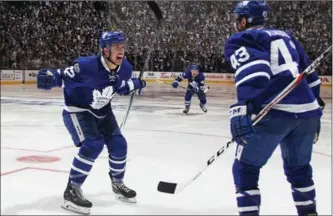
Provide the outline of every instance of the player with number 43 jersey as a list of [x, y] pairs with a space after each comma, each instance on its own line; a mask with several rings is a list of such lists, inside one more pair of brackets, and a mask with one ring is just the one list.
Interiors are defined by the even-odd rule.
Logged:
[[[237, 142], [236, 156], [233, 166], [233, 174], [236, 191], [238, 210], [240, 215], [259, 215], [261, 199], [258, 183], [260, 170], [267, 162], [276, 148], [280, 143], [284, 171], [288, 181], [291, 185], [292, 196], [294, 200], [298, 215], [316, 215], [315, 187], [312, 177], [312, 169], [310, 163], [313, 145], [317, 141], [320, 130], [320, 118], [325, 104], [320, 97], [320, 80], [317, 73], [313, 73], [306, 79], [269, 112], [259, 123], [253, 126], [251, 116], [257, 114], [293, 81], [295, 77], [310, 65], [310, 60], [300, 44], [291, 33], [281, 30], [263, 27], [268, 16], [269, 8], [265, 1], [242, 1], [237, 4], [234, 9], [236, 33], [227, 40], [225, 46], [225, 59], [235, 71], [235, 83], [237, 94], [237, 103], [231, 105], [229, 112], [230, 116], [230, 127], [233, 140]], [[271, 182], [272, 187], [276, 187], [277, 182]], [[279, 208], [280, 203], [276, 203], [274, 208]], [[279, 194], [271, 194], [271, 196], [279, 196]]]

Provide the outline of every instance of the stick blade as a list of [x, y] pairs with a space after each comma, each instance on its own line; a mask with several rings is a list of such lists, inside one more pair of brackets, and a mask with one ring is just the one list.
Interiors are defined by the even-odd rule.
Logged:
[[154, 1], [147, 1], [148, 6], [149, 6], [154, 13], [156, 18], [158, 19], [156, 20], [160, 20], [159, 21], [163, 19], [162, 11], [161, 10], [157, 3]]
[[172, 183], [168, 182], [160, 181], [158, 185], [157, 191], [158, 190], [160, 192], [172, 194], [175, 194], [176, 189], [177, 185], [176, 183]]

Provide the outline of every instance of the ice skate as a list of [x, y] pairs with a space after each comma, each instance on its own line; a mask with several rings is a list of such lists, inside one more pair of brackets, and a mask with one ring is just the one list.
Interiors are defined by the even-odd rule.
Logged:
[[190, 108], [189, 106], [186, 106], [184, 110], [183, 111], [184, 114], [187, 114], [189, 112]]
[[73, 186], [69, 181], [66, 189], [64, 193], [64, 202], [61, 207], [67, 210], [81, 214], [88, 215], [90, 214], [90, 210], [92, 206], [92, 203], [85, 198], [81, 189], [81, 188]]
[[130, 203], [136, 203], [136, 191], [133, 190], [129, 188], [122, 182], [113, 182], [112, 185], [113, 192], [116, 194], [116, 197], [118, 200]]
[[208, 111], [205, 105], [201, 104], [200, 105], [200, 109], [201, 107], [202, 111], [206, 113]]

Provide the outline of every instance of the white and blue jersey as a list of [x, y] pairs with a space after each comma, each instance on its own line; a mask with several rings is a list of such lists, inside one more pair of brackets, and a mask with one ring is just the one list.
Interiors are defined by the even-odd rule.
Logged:
[[188, 81], [188, 85], [191, 85], [193, 87], [198, 87], [199, 90], [204, 91], [205, 82], [205, 78], [204, 74], [200, 71], [199, 72], [197, 75], [198, 76], [193, 77], [191, 72], [191, 68], [190, 67], [186, 69], [184, 73], [183, 71], [175, 80], [177, 80], [179, 82], [183, 81], [184, 79]]
[[[270, 102], [287, 86], [291, 83], [298, 74], [304, 71], [311, 62], [309, 58], [297, 40], [290, 34], [282, 30], [263, 28], [252, 28], [232, 35], [226, 42], [225, 47], [225, 59], [234, 70], [235, 74], [235, 82], [238, 102], [243, 103], [251, 103], [254, 107], [254, 113], [258, 114], [264, 106]], [[320, 91], [320, 79], [317, 73], [315, 72], [303, 79], [300, 85], [287, 95], [280, 103], [275, 105], [270, 113], [274, 115], [284, 116], [289, 115], [305, 118], [313, 116], [321, 116], [322, 114], [317, 101]]]
[[74, 61], [72, 65], [64, 69], [48, 70], [53, 73], [56, 79], [56, 85], [59, 87], [63, 87], [65, 103], [64, 110], [71, 113], [88, 111], [96, 117], [102, 119], [111, 108], [110, 102], [113, 94], [121, 89], [126, 88], [129, 90], [127, 94], [131, 91], [137, 88], [134, 84], [131, 78], [133, 69], [129, 62], [124, 58], [122, 62], [115, 70], [110, 70], [102, 56], [90, 56], [86, 57], [80, 57]]

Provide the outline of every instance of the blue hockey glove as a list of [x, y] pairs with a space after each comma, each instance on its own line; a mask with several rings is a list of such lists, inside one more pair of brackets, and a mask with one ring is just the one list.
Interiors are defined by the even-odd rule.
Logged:
[[172, 84], [173, 89], [174, 88], [178, 88], [179, 84], [180, 83], [176, 80], [174, 80]]
[[206, 87], [203, 86], [199, 87], [198, 93], [199, 93], [203, 94], [205, 89], [205, 88]]
[[146, 87], [146, 83], [145, 80], [142, 80], [137, 78], [133, 78], [132, 80], [134, 85], [134, 88], [135, 90], [144, 88]]
[[[134, 79], [130, 79], [132, 80], [132, 85], [131, 83], [133, 90], [131, 91], [134, 91], [138, 89], [142, 89], [142, 88], [146, 87], [146, 82], [143, 80], [141, 80], [137, 78], [132, 78]], [[117, 93], [121, 95], [127, 95], [131, 93], [129, 83], [126, 84], [126, 85], [118, 90]]]
[[[313, 144], [314, 142], [314, 144], [318, 141], [320, 132], [321, 130], [321, 121], [319, 118], [318, 123], [317, 130], [315, 136]], [[325, 107], [325, 102], [321, 99], [323, 98], [318, 97], [317, 100], [320, 107], [322, 111], [323, 111]]]
[[230, 127], [233, 140], [237, 142], [240, 145], [249, 144], [255, 133], [252, 123], [251, 116], [253, 108], [251, 104], [245, 105], [247, 104], [240, 104], [236, 103], [238, 104], [231, 105], [229, 110], [230, 122]]
[[46, 69], [42, 69], [38, 72], [37, 79], [37, 88], [39, 89], [43, 89], [48, 90], [55, 86], [55, 82], [56, 82], [55, 78], [52, 72], [51, 72]]

